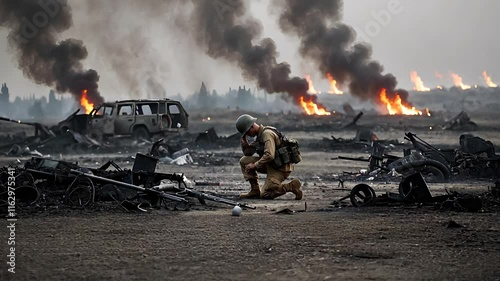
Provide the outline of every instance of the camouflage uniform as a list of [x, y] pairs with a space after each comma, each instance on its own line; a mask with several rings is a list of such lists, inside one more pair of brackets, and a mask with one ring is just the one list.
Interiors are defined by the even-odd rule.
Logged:
[[[266, 199], [273, 199], [284, 194], [288, 191], [291, 191], [289, 184], [282, 184], [283, 181], [288, 178], [294, 168], [292, 163], [286, 164], [276, 169], [270, 166], [275, 156], [275, 150], [281, 143], [278, 135], [273, 130], [269, 129], [265, 130], [267, 128], [273, 128], [260, 125], [260, 128], [256, 140], [247, 146], [245, 148], [242, 144], [242, 150], [245, 156], [241, 157], [240, 162], [241, 169], [246, 181], [253, 179], [258, 180], [257, 172], [267, 174], [267, 177], [261, 193], [261, 198]], [[245, 171], [245, 166], [251, 163], [255, 163], [257, 169], [249, 172]], [[256, 152], [259, 156], [253, 156]]]

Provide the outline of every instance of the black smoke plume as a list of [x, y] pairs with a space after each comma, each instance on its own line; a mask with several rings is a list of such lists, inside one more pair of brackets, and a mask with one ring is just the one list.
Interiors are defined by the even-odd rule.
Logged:
[[319, 70], [324, 74], [330, 73], [341, 84], [348, 84], [351, 93], [363, 100], [377, 100], [382, 87], [386, 89], [388, 98], [393, 100], [397, 92], [405, 105], [411, 105], [408, 101], [408, 92], [397, 88], [397, 79], [391, 74], [383, 74], [384, 68], [379, 62], [372, 60], [372, 48], [367, 44], [355, 43], [356, 34], [353, 28], [341, 22], [343, 14], [343, 0], [280, 0], [274, 4], [273, 8], [277, 9], [280, 13], [279, 21], [280, 27], [286, 33], [297, 35], [301, 40], [300, 53], [304, 58], [311, 59], [318, 65]]
[[16, 54], [19, 67], [27, 77], [38, 83], [53, 87], [60, 93], [70, 92], [79, 101], [83, 90], [87, 90], [87, 97], [93, 104], [104, 102], [98, 91], [99, 74], [94, 70], [84, 70], [82, 61], [87, 58], [88, 53], [82, 41], [71, 39], [58, 42], [57, 35], [71, 27], [72, 23], [72, 14], [71, 9], [66, 0], [0, 0], [0, 26], [10, 29], [8, 37], [10, 46]]
[[297, 77], [290, 77], [291, 72], [290, 65], [284, 62], [277, 63], [278, 54], [276, 45], [272, 39], [268, 38], [261, 39], [257, 45], [253, 43], [261, 37], [262, 25], [254, 19], [245, 16], [246, 11], [245, 0], [193, 0], [194, 9], [191, 15], [191, 23], [195, 23], [191, 29], [198, 45], [211, 57], [215, 59], [224, 59], [238, 65], [245, 79], [257, 81], [257, 86], [269, 93], [287, 93], [297, 104], [300, 96], [304, 96], [306, 101], [316, 101], [316, 96], [307, 95], [308, 84], [305, 79]]

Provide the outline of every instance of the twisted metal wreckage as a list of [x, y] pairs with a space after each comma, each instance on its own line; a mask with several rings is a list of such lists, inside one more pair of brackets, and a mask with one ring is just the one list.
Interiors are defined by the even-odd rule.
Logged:
[[366, 181], [393, 181], [400, 178], [398, 194], [389, 192], [377, 197], [374, 189], [367, 184], [363, 183], [356, 185], [348, 195], [334, 202], [334, 205], [340, 205], [343, 200], [350, 199], [351, 204], [356, 207], [394, 203], [440, 204], [443, 208], [475, 212], [481, 210], [485, 196], [489, 198], [491, 203], [500, 207], [500, 182], [497, 182], [495, 187], [491, 188], [490, 192], [483, 197], [461, 194], [455, 192], [433, 197], [426, 182], [446, 182], [452, 179], [466, 179], [479, 178], [496, 179], [500, 178], [500, 155], [496, 154], [492, 143], [476, 136], [468, 135], [460, 135], [460, 149], [438, 149], [421, 139], [415, 134], [409, 132], [405, 134], [405, 139], [412, 143], [413, 149], [404, 149], [404, 157], [399, 157], [383, 153], [385, 147], [374, 141], [372, 152], [369, 159], [345, 157], [341, 156], [335, 159], [369, 162], [368, 169], [363, 173], [344, 172], [338, 179], [340, 190], [344, 190], [344, 184], [345, 180]]
[[[160, 154], [161, 139], [153, 144], [148, 154], [137, 154], [131, 170], [122, 168], [111, 160], [99, 168], [80, 167], [77, 163], [34, 157], [23, 166], [15, 168], [15, 188], [16, 200], [23, 206], [57, 205], [64, 203], [70, 206], [82, 207], [91, 205], [95, 202], [107, 201], [116, 202], [125, 209], [145, 211], [147, 207], [163, 207], [173, 210], [188, 210], [193, 202], [188, 198], [196, 198], [203, 205], [209, 201], [252, 209], [256, 208], [221, 196], [199, 191], [189, 187], [183, 174], [175, 173], [155, 173]], [[494, 146], [489, 142], [477, 137], [466, 135], [460, 136], [460, 149], [452, 150], [442, 150], [434, 147], [411, 133], [406, 133], [406, 139], [412, 143], [414, 149], [405, 149], [403, 157], [384, 154], [384, 146], [374, 141], [372, 152], [368, 159], [344, 157], [337, 158], [342, 159], [369, 162], [368, 169], [363, 173], [344, 172], [338, 179], [343, 191], [347, 190], [343, 185], [345, 180], [363, 181], [370, 180], [389, 181], [400, 180], [399, 193], [385, 193], [378, 197], [373, 189], [365, 183], [358, 184], [344, 197], [334, 202], [335, 205], [346, 199], [350, 199], [351, 204], [356, 207], [394, 203], [440, 204], [442, 206], [451, 206], [456, 209], [468, 211], [479, 211], [482, 207], [482, 201], [479, 197], [454, 193], [433, 197], [426, 182], [446, 182], [452, 178], [500, 178], [500, 155], [495, 154]], [[8, 167], [0, 168], [0, 205], [6, 205], [9, 172]], [[494, 203], [500, 205], [500, 184], [490, 191]]]
[[[98, 168], [90, 168], [82, 167], [75, 163], [38, 157], [34, 157], [22, 167], [15, 167], [15, 189], [16, 199], [23, 206], [34, 206], [46, 204], [56, 204], [64, 203], [70, 206], [83, 207], [99, 201], [109, 201], [116, 202], [122, 207], [128, 210], [138, 210], [145, 211], [145, 207], [164, 207], [171, 210], [189, 210], [192, 203], [188, 198], [196, 198], [203, 206], [209, 201], [245, 208], [255, 209], [255, 207], [219, 196], [199, 191], [189, 187], [183, 174], [177, 173], [159, 173], [155, 172], [158, 159], [152, 156], [162, 138], [153, 145], [149, 155], [137, 153], [132, 169], [123, 169], [114, 162], [110, 161]], [[0, 205], [7, 205], [7, 183], [9, 175], [8, 167], [0, 168]]]

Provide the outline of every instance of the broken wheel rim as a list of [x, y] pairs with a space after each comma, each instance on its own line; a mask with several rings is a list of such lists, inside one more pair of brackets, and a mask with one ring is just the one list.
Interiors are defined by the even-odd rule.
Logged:
[[351, 190], [350, 195], [350, 200], [352, 205], [356, 207], [360, 207], [370, 205], [373, 201], [374, 200], [376, 195], [373, 189], [369, 185], [365, 184], [358, 184]]
[[78, 176], [71, 184], [68, 188], [66, 192], [66, 198], [69, 205], [77, 206], [81, 207], [86, 206], [93, 202], [95, 197], [95, 190], [94, 185], [90, 178], [83, 176]]
[[426, 182], [435, 183], [445, 182], [445, 177], [443, 173], [439, 168], [432, 166], [424, 166], [420, 171], [423, 177]]

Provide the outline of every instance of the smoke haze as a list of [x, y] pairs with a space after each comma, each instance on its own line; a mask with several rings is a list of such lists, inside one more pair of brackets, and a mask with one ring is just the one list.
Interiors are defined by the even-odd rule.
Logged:
[[322, 74], [330, 73], [341, 84], [349, 84], [350, 93], [364, 100], [378, 100], [378, 95], [383, 88], [387, 89], [388, 97], [397, 93], [401, 96], [402, 100], [408, 104], [408, 92], [396, 89], [398, 80], [391, 74], [383, 74], [384, 68], [380, 63], [372, 59], [372, 47], [365, 43], [355, 43], [356, 33], [353, 28], [341, 22], [343, 10], [343, 0], [311, 0], [307, 1], [295, 0], [282, 0], [275, 3], [275, 8], [281, 12], [279, 19], [280, 28], [284, 32], [298, 36], [300, 40], [300, 53], [304, 58], [313, 60]]
[[[215, 59], [223, 59], [238, 65], [242, 72], [243, 77], [248, 80], [257, 82], [257, 87], [264, 90], [268, 93], [288, 93], [294, 103], [298, 103], [300, 96], [308, 96], [308, 100], [316, 100], [314, 96], [307, 95], [308, 83], [304, 78], [296, 77], [291, 77], [291, 69], [289, 63], [277, 61], [278, 54], [275, 42], [270, 38], [261, 39], [262, 29], [262, 24], [247, 14], [245, 2], [241, 0], [220, 2], [223, 6], [214, 6], [218, 1], [201, 1], [193, 0], [194, 9], [190, 21], [195, 24], [191, 26], [197, 45], [205, 51], [207, 55]], [[257, 40], [258, 44], [254, 44]]]
[[[87, 1], [69, 0], [74, 23], [60, 26], [54, 34], [56, 43], [65, 38], [82, 39], [89, 57], [78, 62], [82, 64], [82, 72], [90, 68], [99, 70], [99, 89], [107, 99], [135, 97], [132, 93], [136, 87], [149, 89], [151, 84], [165, 88], [168, 94], [181, 93], [185, 98], [200, 88], [201, 81], [205, 81], [208, 87], [221, 93], [244, 84], [253, 88], [258, 79], [244, 80], [240, 74], [244, 72], [237, 61], [203, 54], [208, 50], [205, 43], [193, 40], [197, 35], [191, 31], [196, 23], [190, 18], [195, 7], [191, 1], [165, 1], [155, 0], [133, 1], [125, 0], [122, 6], [116, 1]], [[382, 74], [393, 73], [398, 79], [399, 85], [409, 89], [413, 87], [408, 75], [415, 69], [430, 88], [439, 84], [448, 87], [454, 85], [449, 75], [452, 71], [463, 77], [465, 83], [483, 85], [482, 71], [487, 70], [494, 82], [499, 83], [500, 69], [495, 59], [500, 48], [500, 41], [494, 36], [498, 20], [495, 12], [500, 6], [500, 1], [486, 0], [472, 2], [465, 0], [423, 0], [417, 1], [401, 0], [402, 13], [391, 17], [389, 24], [383, 26], [377, 35], [368, 38], [373, 48], [354, 49], [355, 42], [345, 47], [346, 53], [359, 52], [358, 57], [363, 56], [382, 61], [385, 70], [373, 72]], [[289, 13], [280, 5], [290, 5], [282, 0], [278, 8], [270, 1], [245, 1], [244, 13], [235, 16], [235, 25], [245, 24], [249, 14], [261, 22], [261, 28], [252, 44], [265, 46], [258, 39], [266, 37], [271, 38], [279, 55], [279, 62], [286, 61], [290, 66], [291, 73], [301, 77], [310, 72], [317, 89], [325, 91], [329, 88], [324, 74], [327, 69], [338, 72], [336, 79], [344, 79], [348, 84], [349, 72], [354, 72], [358, 68], [341, 68], [342, 57], [336, 58], [336, 63], [318, 63], [300, 50], [304, 40], [293, 27], [293, 22], [285, 35], [278, 23], [282, 14]], [[42, 87], [25, 79], [31, 75], [24, 68], [20, 72], [17, 51], [6, 36], [14, 32], [16, 20], [19, 31], [19, 18], [15, 20], [8, 16], [4, 7], [26, 1], [0, 1], [2, 6], [0, 22], [0, 80], [7, 83], [13, 94], [22, 96], [47, 94], [50, 86]], [[320, 18], [329, 15], [327, 27], [340, 29], [335, 34], [348, 37], [340, 39], [351, 43], [352, 27], [357, 31], [366, 32], [367, 23], [375, 21], [374, 14], [387, 8], [389, 0], [351, 0], [344, 2], [342, 6], [334, 7], [340, 1], [330, 1], [316, 5], [328, 5], [325, 11], [307, 10], [310, 14], [319, 13]], [[363, 83], [351, 85], [362, 99], [371, 99], [375, 86]], [[392, 83], [397, 80], [388, 78], [374, 80], [384, 85]], [[266, 11], [271, 4], [277, 17], [270, 16]], [[434, 76], [436, 70], [445, 76], [442, 80]], [[53, 79], [40, 79], [40, 73], [34, 81], [44, 81]], [[49, 20], [54, 23], [63, 13]], [[369, 64], [376, 70], [383, 65]], [[207, 11], [213, 14], [215, 9], [212, 5]], [[147, 83], [150, 77], [158, 83]], [[218, 2], [231, 3], [236, 1], [222, 0]], [[231, 16], [225, 11], [224, 17]], [[358, 41], [366, 38], [358, 36]]]
[[66, 0], [40, 2], [29, 0], [0, 0], [0, 26], [9, 29], [8, 41], [17, 58], [18, 67], [22, 70], [25, 76], [37, 83], [52, 87], [61, 93], [69, 92], [79, 100], [83, 90], [87, 90], [88, 99], [95, 104], [104, 101], [98, 91], [99, 74], [93, 70], [84, 70], [82, 63], [87, 57], [88, 53], [82, 41], [74, 39], [68, 39], [58, 42], [60, 33], [70, 28], [72, 24], [72, 12]]

